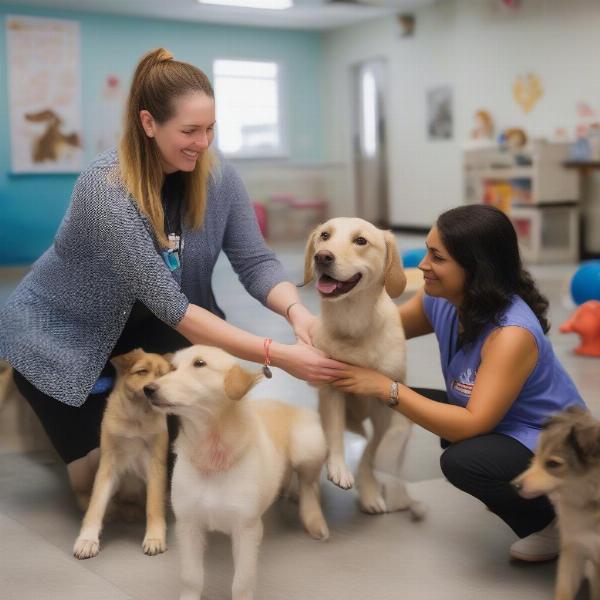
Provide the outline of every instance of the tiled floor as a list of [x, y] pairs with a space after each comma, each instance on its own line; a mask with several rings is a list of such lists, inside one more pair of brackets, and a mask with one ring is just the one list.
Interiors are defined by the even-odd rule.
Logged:
[[[300, 528], [294, 504], [278, 502], [267, 514], [265, 540], [261, 551], [257, 600], [342, 600], [441, 599], [456, 600], [513, 598], [532, 600], [552, 597], [555, 564], [524, 566], [509, 561], [506, 548], [515, 538], [507, 527], [477, 502], [454, 489], [440, 477], [438, 440], [431, 434], [415, 426], [405, 471], [414, 495], [429, 507], [425, 522], [414, 524], [404, 512], [375, 517], [359, 513], [354, 491], [345, 492], [323, 482], [325, 512], [332, 534], [328, 543], [313, 542]], [[80, 516], [68, 491], [63, 467], [42, 454], [15, 454], [0, 442], [0, 598], [10, 600], [118, 600], [122, 599], [159, 600], [178, 598], [178, 547], [170, 529], [168, 553], [150, 558], [141, 553], [143, 525], [112, 523], [106, 527], [100, 556], [80, 563], [71, 556], [72, 545], [78, 531]], [[534, 267], [533, 271], [543, 291], [550, 297], [553, 326], [550, 336], [558, 354], [596, 415], [600, 415], [600, 361], [573, 356], [574, 337], [558, 335], [557, 326], [570, 313], [564, 286], [575, 266]], [[220, 261], [215, 274], [216, 293], [231, 322], [258, 334], [282, 341], [293, 341], [287, 322], [266, 310], [244, 292], [225, 259]], [[212, 536], [207, 557], [208, 571], [205, 598], [216, 600], [229, 598], [232, 568], [229, 540], [221, 535]], [[435, 340], [431, 336], [409, 342], [409, 384], [439, 388], [442, 383]], [[279, 371], [272, 380], [261, 383], [254, 393], [308, 406], [316, 407], [315, 390]], [[301, 243], [277, 247], [280, 258], [289, 269], [293, 281], [301, 281], [303, 260]], [[22, 275], [21, 270], [0, 271], [0, 305]], [[349, 460], [354, 462], [364, 444], [359, 437], [347, 434]], [[316, 311], [318, 302], [312, 288], [300, 291], [305, 303]], [[423, 238], [398, 238], [402, 248], [419, 246]]]

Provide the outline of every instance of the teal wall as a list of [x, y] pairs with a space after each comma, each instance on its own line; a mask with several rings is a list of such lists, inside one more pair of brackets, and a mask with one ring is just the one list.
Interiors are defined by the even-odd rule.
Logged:
[[[50, 245], [67, 206], [76, 175], [11, 175], [10, 170], [10, 142], [7, 81], [5, 15], [24, 15], [72, 19], [80, 22], [82, 81], [82, 118], [84, 141], [91, 144], [95, 106], [107, 75], [114, 74], [127, 83], [141, 55], [151, 48], [164, 46], [178, 58], [196, 64], [212, 78], [212, 63], [215, 58], [235, 58], [279, 61], [283, 66], [285, 88], [283, 94], [289, 126], [290, 160], [322, 160], [323, 141], [321, 124], [319, 59], [321, 52], [321, 39], [319, 33], [157, 20], [35, 8], [0, 4], [0, 265], [28, 264], [34, 260]], [[87, 160], [94, 154], [87, 146]]]

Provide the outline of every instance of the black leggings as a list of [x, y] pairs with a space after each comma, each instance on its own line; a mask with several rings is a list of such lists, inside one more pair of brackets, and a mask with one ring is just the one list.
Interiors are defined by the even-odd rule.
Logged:
[[77, 407], [68, 405], [53, 398], [43, 393], [34, 386], [18, 372], [14, 369], [13, 376], [16, 387], [35, 412], [51, 442], [63, 460], [66, 464], [83, 457], [92, 450], [99, 447], [100, 437], [100, 427], [106, 404], [107, 397], [110, 392], [89, 396], [83, 405]]
[[[498, 516], [521, 538], [544, 528], [555, 518], [555, 512], [549, 500], [544, 496], [531, 500], [523, 499], [509, 483], [528, 467], [533, 454], [529, 449], [514, 438], [501, 434], [491, 433], [452, 443], [442, 439], [442, 445], [445, 449], [440, 458], [440, 466], [445, 477], [456, 487], [482, 501], [492, 512]], [[418, 393], [436, 401], [448, 403], [445, 391], [420, 388], [412, 388]]]

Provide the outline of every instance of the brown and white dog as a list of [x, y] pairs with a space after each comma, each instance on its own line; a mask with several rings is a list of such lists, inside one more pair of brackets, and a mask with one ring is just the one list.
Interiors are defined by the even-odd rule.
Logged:
[[316, 539], [326, 539], [329, 534], [319, 501], [319, 476], [326, 457], [326, 444], [318, 416], [314, 411], [274, 401], [247, 399], [247, 394], [261, 378], [261, 374], [247, 371], [230, 355], [221, 349], [205, 346], [192, 346], [176, 353], [172, 360], [175, 370], [145, 387], [146, 395], [157, 409], [180, 416], [181, 428], [175, 445], [176, 461], [173, 475], [171, 497], [180, 549], [183, 585], [181, 600], [200, 600], [204, 579], [203, 557], [207, 532], [220, 531], [232, 536], [235, 569], [232, 590], [233, 600], [252, 600], [254, 592], [259, 548], [263, 533], [262, 516], [287, 484], [293, 471], [297, 474], [299, 485], [299, 510], [301, 520], [309, 534]]
[[[404, 382], [406, 368], [405, 337], [398, 311], [391, 298], [399, 296], [405, 288], [406, 279], [393, 234], [379, 229], [367, 221], [356, 218], [334, 218], [313, 229], [306, 247], [304, 285], [316, 277], [316, 285], [321, 297], [321, 317], [313, 335], [313, 344], [334, 359], [377, 370], [396, 381]], [[357, 478], [360, 506], [365, 512], [374, 513], [410, 508], [414, 516], [422, 517], [422, 508], [411, 499], [401, 481], [394, 491], [395, 499], [387, 502], [383, 492], [389, 491], [376, 480], [374, 473], [374, 459], [381, 441], [393, 422], [395, 430], [403, 432], [396, 442], [397, 461], [396, 466], [399, 471], [411, 428], [409, 420], [373, 399], [349, 396], [331, 386], [324, 386], [319, 389], [319, 410], [329, 449], [327, 464], [329, 480], [346, 490], [354, 485], [354, 478], [345, 461], [344, 450], [344, 432], [346, 428], [364, 435], [363, 421], [369, 417], [373, 426], [373, 433], [367, 444], [358, 467]]]
[[540, 436], [537, 448], [530, 467], [512, 482], [524, 498], [533, 498], [546, 494], [554, 505], [557, 514], [561, 548], [558, 567], [555, 600], [574, 600], [585, 573], [590, 583], [592, 600], [600, 600], [600, 423], [588, 412], [578, 407], [572, 407], [553, 417], [546, 426]]
[[[119, 484], [123, 478], [136, 478], [146, 482], [146, 532], [142, 546], [145, 554], [154, 555], [166, 551], [166, 534], [165, 505], [167, 482], [168, 433], [165, 415], [154, 410], [143, 391], [144, 386], [169, 372], [172, 367], [165, 357], [137, 349], [110, 360], [118, 372], [115, 387], [108, 399], [101, 426], [100, 459], [89, 504], [73, 549], [74, 556], [79, 559], [91, 558], [99, 553], [99, 538], [106, 510], [112, 497], [119, 489]], [[133, 483], [124, 480], [125, 485]]]

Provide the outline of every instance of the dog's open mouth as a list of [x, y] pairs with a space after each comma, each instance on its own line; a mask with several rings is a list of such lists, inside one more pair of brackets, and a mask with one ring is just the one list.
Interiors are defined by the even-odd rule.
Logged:
[[331, 297], [339, 296], [348, 292], [355, 287], [362, 277], [361, 273], [358, 273], [346, 281], [340, 281], [324, 274], [319, 277], [317, 284], [317, 288], [321, 295]]

